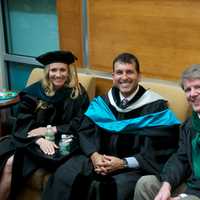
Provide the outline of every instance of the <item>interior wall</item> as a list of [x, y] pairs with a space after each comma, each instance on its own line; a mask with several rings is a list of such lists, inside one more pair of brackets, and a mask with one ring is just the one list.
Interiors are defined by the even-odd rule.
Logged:
[[83, 50], [82, 30], [82, 1], [80, 0], [57, 0], [57, 6], [58, 24], [59, 28], [60, 46], [61, 49], [68, 50], [72, 51], [78, 58], [78, 66], [84, 65], [83, 64], [83, 55], [82, 48]]
[[102, 1], [95, 0], [91, 1], [88, 1], [89, 19], [89, 39], [90, 63], [91, 67], [96, 69], [110, 71], [112, 60], [118, 53], [126, 51], [134, 52], [138, 56], [142, 66], [142, 71], [145, 76], [171, 80], [178, 79], [180, 74], [187, 65], [194, 63], [200, 63], [199, 48], [200, 50], [200, 42], [199, 38], [200, 32], [200, 17], [199, 13], [200, 1], [192, 0], [167, 0], [163, 1], [155, 0], [100, 0]]
[[[111, 67], [113, 58], [122, 52], [126, 51], [135, 53], [139, 58], [141, 65], [142, 76], [154, 78], [172, 80], [177, 80], [183, 70], [189, 65], [195, 63], [200, 63], [199, 48], [200, 50], [200, 42], [199, 38], [200, 32], [200, 14], [199, 16], [200, 1], [192, 0], [166, 0], [164, 1], [156, 0], [89, 0], [87, 2], [89, 32], [89, 62], [92, 69], [111, 72], [113, 67]], [[61, 48], [72, 48], [82, 60], [82, 43], [81, 39], [82, 35], [81, 22], [81, 0], [57, 0], [58, 4], [58, 12]]]

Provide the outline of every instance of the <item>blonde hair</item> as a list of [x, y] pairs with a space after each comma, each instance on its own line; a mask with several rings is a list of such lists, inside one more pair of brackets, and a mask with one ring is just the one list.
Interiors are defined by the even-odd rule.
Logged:
[[[72, 88], [72, 91], [70, 95], [70, 98], [75, 99], [81, 94], [81, 90], [78, 78], [76, 67], [74, 64], [69, 64], [71, 65], [66, 64], [66, 65], [68, 69], [68, 77], [64, 85], [64, 87], [68, 88]], [[44, 76], [42, 80], [42, 86], [44, 89], [46, 95], [49, 96], [54, 96], [55, 94], [55, 90], [53, 89], [53, 85], [51, 81], [49, 79], [49, 65], [47, 65], [44, 70]]]

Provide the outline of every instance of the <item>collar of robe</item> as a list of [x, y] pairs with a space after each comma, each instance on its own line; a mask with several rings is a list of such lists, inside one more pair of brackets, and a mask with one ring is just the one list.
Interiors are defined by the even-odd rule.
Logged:
[[120, 103], [118, 101], [116, 89], [115, 87], [111, 88], [108, 93], [108, 97], [111, 105], [119, 112], [124, 113], [132, 111], [135, 109], [139, 108], [145, 105], [156, 101], [159, 100], [167, 101], [167, 100], [158, 94], [154, 92], [151, 90], [145, 90], [141, 85], [138, 92], [135, 96], [128, 104], [129, 105], [124, 108], [120, 107]]
[[46, 95], [41, 83], [41, 81], [39, 81], [27, 87], [22, 91], [21, 90], [20, 95], [22, 95], [27, 94], [37, 98], [44, 101], [51, 103], [56, 103], [62, 101], [62, 100], [70, 97], [71, 92], [71, 88], [64, 88], [64, 87], [55, 92], [55, 95], [52, 96], [48, 96]]
[[123, 134], [138, 134], [145, 135], [145, 131], [136, 131], [136, 130], [145, 128], [150, 127], [167, 127], [180, 124], [180, 122], [176, 117], [173, 112], [169, 109], [166, 109], [160, 112], [149, 114], [135, 118], [122, 120], [117, 120], [112, 112], [104, 100], [100, 96], [96, 98], [94, 98], [85, 114], [88, 117], [98, 126], [107, 131], [112, 133]]
[[118, 88], [116, 87], [115, 86], [110, 89], [108, 93], [108, 97], [111, 103], [114, 107], [116, 107], [117, 110], [121, 112], [127, 112], [128, 110], [128, 113], [131, 108], [131, 110], [133, 109], [129, 106], [133, 105], [133, 103], [137, 102], [141, 97], [142, 96], [143, 96], [146, 91], [146, 89], [140, 85], [138, 85], [138, 87], [137, 91], [134, 96], [130, 99], [129, 99], [127, 104], [124, 107], [121, 103], [120, 92]]

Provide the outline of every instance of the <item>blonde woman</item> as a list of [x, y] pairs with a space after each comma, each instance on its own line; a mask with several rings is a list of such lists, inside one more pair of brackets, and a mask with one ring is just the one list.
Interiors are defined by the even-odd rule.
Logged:
[[[74, 63], [77, 58], [70, 51], [54, 51], [43, 54], [36, 59], [45, 66], [43, 79], [26, 88], [20, 92], [20, 102], [18, 110], [17, 120], [15, 130], [11, 136], [0, 143], [0, 168], [1, 172], [0, 187], [0, 199], [15, 199], [19, 187], [18, 181], [30, 175], [38, 168], [43, 168], [54, 171], [61, 163], [69, 157], [69, 155], [62, 157], [58, 152], [58, 143], [62, 134], [70, 135], [74, 135], [73, 146], [75, 152], [78, 148], [78, 144], [76, 140], [76, 134], [79, 127], [82, 115], [87, 108], [89, 103], [88, 95], [82, 85], [79, 84]], [[53, 134], [55, 141], [50, 141], [45, 138], [45, 134], [47, 131], [47, 125], [51, 125]]]

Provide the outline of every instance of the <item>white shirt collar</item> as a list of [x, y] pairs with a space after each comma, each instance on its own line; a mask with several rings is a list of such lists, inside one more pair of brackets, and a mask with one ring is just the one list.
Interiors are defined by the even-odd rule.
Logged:
[[125, 98], [129, 101], [135, 96], [139, 89], [139, 85], [138, 85], [134, 93], [133, 93], [129, 96], [128, 97], [124, 97], [121, 93], [120, 91], [119, 93], [120, 99], [121, 101]]

